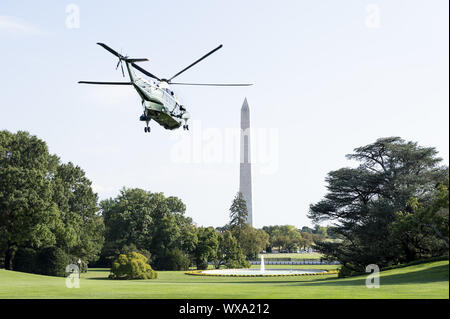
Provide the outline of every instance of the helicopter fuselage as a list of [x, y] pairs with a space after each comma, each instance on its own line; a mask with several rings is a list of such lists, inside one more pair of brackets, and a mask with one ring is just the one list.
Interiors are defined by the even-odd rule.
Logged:
[[131, 82], [133, 86], [142, 99], [143, 111], [143, 115], [141, 115], [140, 120], [148, 122], [152, 119], [166, 129], [172, 130], [180, 127], [184, 122], [184, 127], [187, 127], [187, 121], [189, 118], [189, 114], [183, 107], [176, 96], [167, 83], [152, 80], [148, 81], [145, 79], [137, 76], [129, 63], [126, 63]]

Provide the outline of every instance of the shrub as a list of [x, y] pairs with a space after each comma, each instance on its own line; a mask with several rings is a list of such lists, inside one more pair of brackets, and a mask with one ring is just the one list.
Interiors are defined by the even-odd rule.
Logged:
[[45, 275], [58, 276], [65, 276], [65, 271], [66, 267], [69, 263], [69, 259], [65, 252], [61, 249], [57, 247], [47, 247], [38, 251], [36, 258], [36, 273]]
[[350, 263], [345, 263], [339, 270], [338, 276], [339, 278], [343, 278], [353, 276], [360, 274], [361, 273], [357, 271], [355, 266], [354, 266]]
[[242, 260], [233, 260], [226, 264], [225, 267], [228, 268], [232, 269], [237, 268], [250, 268], [251, 266], [250, 262], [244, 259], [240, 259]]
[[208, 267], [208, 261], [206, 259], [202, 258], [203, 259], [197, 259], [196, 262], [197, 270], [206, 270]]
[[36, 273], [36, 256], [37, 254], [35, 250], [30, 248], [19, 248], [16, 253], [13, 262], [13, 269], [16, 271], [31, 273]]
[[116, 260], [112, 264], [110, 279], [156, 279], [157, 275], [156, 271], [152, 270], [151, 266], [147, 263], [148, 259], [144, 256], [136, 252], [132, 252], [127, 254], [120, 254]]
[[187, 270], [189, 269], [190, 261], [189, 257], [179, 249], [177, 248], [170, 250], [164, 257], [160, 259], [159, 263], [159, 267], [162, 269], [167, 270]]
[[69, 264], [73, 264], [79, 266], [80, 268], [80, 272], [83, 273], [87, 273], [88, 269], [88, 263], [86, 260], [82, 259], [81, 261], [81, 265], [77, 263], [80, 258], [76, 256], [70, 255], [69, 258]]

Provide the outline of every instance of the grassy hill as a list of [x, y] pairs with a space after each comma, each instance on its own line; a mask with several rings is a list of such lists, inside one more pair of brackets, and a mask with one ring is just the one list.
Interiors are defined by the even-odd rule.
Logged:
[[[80, 288], [65, 288], [65, 278], [61, 278], [37, 275], [4, 270], [0, 269], [0, 298], [176, 298], [291, 298], [295, 299], [310, 298], [449, 298], [449, 261], [439, 261], [380, 272], [380, 289], [369, 289], [365, 287], [366, 276], [338, 279], [335, 275], [325, 276], [277, 277], [258, 278], [216, 277], [189, 276], [177, 271], [161, 271], [157, 280], [114, 281], [106, 279], [109, 273], [107, 269], [92, 269], [86, 274], [82, 275]], [[281, 268], [275, 266], [266, 268]]]

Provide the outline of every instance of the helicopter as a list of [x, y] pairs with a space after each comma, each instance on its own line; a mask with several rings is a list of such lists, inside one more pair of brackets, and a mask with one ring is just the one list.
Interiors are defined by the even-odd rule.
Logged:
[[[123, 77], [125, 77], [123, 62], [125, 63], [129, 78], [129, 82], [110, 82], [88, 81], [79, 81], [80, 84], [115, 85], [132, 85], [142, 99], [143, 113], [138, 119], [147, 123], [144, 128], [144, 132], [149, 133], [151, 129], [149, 123], [152, 119], [165, 129], [172, 130], [180, 128], [183, 124], [183, 130], [189, 130], [188, 122], [190, 115], [170, 87], [172, 85], [218, 86], [249, 86], [253, 84], [227, 84], [205, 83], [190, 83], [172, 82], [172, 80], [218, 50], [224, 45], [220, 45], [174, 75], [168, 79], [158, 77], [136, 64], [140, 62], [149, 61], [145, 58], [132, 58], [122, 55], [103, 43], [96, 43], [120, 59], [115, 67], [117, 71], [120, 64]], [[135, 74], [135, 70], [139, 71], [150, 78], [150, 81]]]

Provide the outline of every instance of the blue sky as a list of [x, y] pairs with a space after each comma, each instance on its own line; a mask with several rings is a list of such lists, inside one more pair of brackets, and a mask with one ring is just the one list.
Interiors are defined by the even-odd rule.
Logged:
[[[0, 2], [0, 40], [3, 63], [0, 80], [0, 129], [28, 131], [47, 141], [51, 152], [82, 167], [101, 198], [116, 196], [122, 186], [142, 188], [180, 197], [187, 204], [187, 215], [200, 225], [220, 226], [228, 222], [228, 211], [239, 184], [239, 162], [177, 159], [177, 150], [184, 147], [187, 152], [195, 153], [196, 143], [204, 148], [225, 149], [224, 141], [227, 129], [239, 127], [240, 106], [246, 96], [250, 107], [252, 127], [260, 130], [251, 143], [264, 146], [269, 155], [253, 167], [253, 209], [255, 226], [279, 224], [311, 225], [306, 216], [310, 204], [319, 200], [326, 192], [324, 179], [328, 171], [355, 164], [344, 159], [354, 148], [374, 142], [378, 137], [395, 136], [436, 147], [445, 164], [449, 162], [448, 82], [449, 32], [448, 1], [389, 0], [384, 1], [132, 1], [127, 3], [111, 1], [5, 1]], [[78, 80], [123, 81], [121, 73], [115, 70], [116, 58], [94, 43], [103, 42], [130, 56], [149, 58], [141, 66], [162, 77], [171, 76], [221, 43], [223, 48], [176, 79], [185, 82], [250, 82], [256, 85], [243, 88], [173, 87], [191, 114], [192, 120], [190, 132], [168, 132], [152, 123], [152, 133], [146, 135], [138, 118], [142, 111], [139, 96], [129, 87], [79, 86]], [[70, 3], [79, 8], [79, 28], [68, 28], [66, 21], [73, 12], [65, 12]]]

